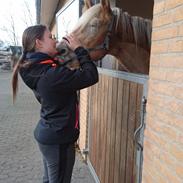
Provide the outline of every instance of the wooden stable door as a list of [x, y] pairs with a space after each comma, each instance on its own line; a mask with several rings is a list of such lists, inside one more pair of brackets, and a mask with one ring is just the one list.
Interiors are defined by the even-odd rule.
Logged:
[[136, 149], [134, 139], [134, 134], [135, 130], [139, 127], [141, 119], [141, 103], [143, 92], [143, 85], [135, 82], [129, 81], [114, 77], [100, 74], [100, 79], [98, 83], [89, 89], [89, 159], [90, 163], [96, 174], [100, 183], [135, 183], [137, 178], [136, 175], [137, 170], [136, 161]]

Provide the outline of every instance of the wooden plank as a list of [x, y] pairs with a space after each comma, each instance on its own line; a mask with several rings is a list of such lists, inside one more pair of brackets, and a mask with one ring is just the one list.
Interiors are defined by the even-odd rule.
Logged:
[[118, 183], [121, 182], [120, 178], [119, 174], [120, 176], [120, 164], [121, 148], [121, 135], [122, 119], [122, 113], [123, 105], [122, 107], [123, 101], [123, 80], [120, 80], [119, 78], [118, 83], [118, 87], [117, 102], [118, 100], [117, 104], [116, 121], [116, 129], [115, 146], [115, 151], [114, 168], [114, 183]]
[[95, 144], [96, 148], [95, 150], [96, 160], [95, 164], [96, 166], [96, 172], [99, 178], [99, 168], [100, 164], [99, 159], [100, 161], [99, 156], [99, 151], [100, 145], [99, 141], [100, 137], [99, 138], [100, 134], [100, 128], [99, 124], [100, 126], [99, 120], [100, 122], [100, 102], [101, 86], [101, 77], [99, 77], [99, 81], [97, 86], [98, 86], [96, 93], [97, 97], [97, 108], [96, 115], [97, 113], [96, 120], [96, 127], [94, 135], [95, 133], [96, 135], [96, 146]]
[[87, 111], [91, 114], [89, 114], [90, 118], [89, 125], [89, 158], [92, 164], [94, 163], [93, 157], [94, 155], [94, 150], [93, 145], [95, 142], [95, 138], [93, 138], [94, 126], [95, 126], [94, 119], [94, 108], [95, 110], [94, 105], [95, 98], [96, 94], [95, 96], [94, 93], [95, 88], [93, 85], [91, 88], [90, 86], [89, 98], [90, 102], [89, 100], [89, 108], [88, 106], [89, 111]]
[[105, 105], [106, 101], [105, 103], [106, 95], [105, 80], [105, 76], [102, 76], [102, 80], [101, 85], [102, 91], [101, 95], [102, 93], [101, 102], [101, 121], [100, 119], [101, 126], [100, 131], [101, 131], [100, 135], [101, 134], [100, 138], [101, 143], [100, 150], [100, 174], [99, 172], [100, 176], [100, 181], [103, 182], [104, 182], [105, 176], [104, 172], [105, 164], [105, 137], [104, 139], [105, 135], [106, 124], [105, 119], [105, 113], [106, 107]]
[[117, 78], [113, 78], [112, 89], [112, 103], [111, 120], [110, 137], [110, 162], [109, 177], [109, 181], [110, 183], [113, 182], [114, 176], [114, 167], [115, 151], [115, 145], [116, 123], [116, 119], [117, 103], [117, 98], [118, 84], [118, 80]]
[[130, 91], [129, 104], [128, 121], [128, 129], [127, 144], [127, 148], [126, 165], [126, 178], [125, 182], [127, 183], [131, 183], [134, 182], [133, 174], [134, 156], [133, 157], [134, 151], [134, 133], [136, 121], [136, 106], [137, 88], [137, 84], [132, 82], [130, 84]]
[[108, 105], [108, 88], [109, 86], [108, 81], [108, 77], [104, 75], [103, 78], [104, 76], [104, 94], [103, 92], [104, 98], [104, 109], [103, 114], [104, 116], [103, 121], [104, 119], [103, 130], [103, 141], [102, 156], [103, 154], [102, 159], [101, 167], [102, 165], [103, 169], [102, 167], [102, 173], [101, 182], [105, 182], [106, 170], [105, 165], [106, 167], [106, 159], [107, 143], [107, 121]]
[[91, 96], [91, 100], [93, 100], [93, 106], [92, 105], [93, 111], [92, 109], [93, 113], [92, 116], [91, 121], [93, 128], [91, 129], [92, 131], [90, 137], [90, 146], [91, 144], [90, 150], [91, 148], [93, 152], [93, 156], [90, 157], [90, 160], [93, 166], [93, 167], [95, 170], [96, 171], [96, 146], [97, 138], [95, 134], [95, 131], [97, 127], [96, 128], [97, 120], [97, 95], [96, 93], [98, 88], [98, 84], [97, 84], [93, 86], [93, 95], [92, 93], [93, 99], [92, 98]]
[[141, 118], [140, 119], [141, 109], [142, 100], [143, 90], [143, 85], [142, 84], [138, 84], [137, 87], [137, 96], [136, 100], [137, 98], [136, 107], [136, 116], [137, 120], [136, 121], [136, 125], [135, 125], [137, 129], [140, 124]]
[[129, 83], [128, 81], [124, 81], [123, 86], [123, 94], [122, 111], [122, 117], [121, 134], [121, 148], [120, 153], [121, 151], [120, 164], [120, 179], [122, 183], [125, 183], [126, 169], [126, 154], [127, 140], [127, 136], [128, 124], [127, 126], [128, 118], [128, 109], [129, 93]]
[[102, 168], [101, 164], [102, 156], [103, 140], [103, 105], [104, 97], [103, 92], [104, 94], [103, 87], [103, 76], [100, 76], [101, 80], [100, 81], [100, 92], [99, 96], [100, 94], [99, 105], [99, 114], [98, 127], [100, 128], [96, 129], [99, 131], [98, 148], [98, 158], [99, 156], [98, 163], [98, 171], [99, 179], [102, 183]]
[[108, 106], [107, 121], [107, 127], [106, 134], [107, 132], [106, 145], [106, 159], [105, 174], [105, 183], [110, 183], [109, 180], [109, 174], [110, 160], [109, 162], [110, 158], [109, 160], [110, 156], [110, 139], [111, 123], [111, 117], [112, 105], [111, 107], [112, 101], [112, 77], [108, 77], [109, 82], [108, 80], [109, 87], [108, 90], [108, 96], [107, 98], [108, 102]]

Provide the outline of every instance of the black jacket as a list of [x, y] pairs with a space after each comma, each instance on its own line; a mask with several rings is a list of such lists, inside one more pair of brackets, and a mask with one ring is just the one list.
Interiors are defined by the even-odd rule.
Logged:
[[98, 82], [98, 72], [95, 64], [91, 61], [87, 51], [84, 48], [80, 47], [75, 50], [78, 60], [80, 61], [81, 67], [80, 69], [71, 70], [64, 66], [60, 66], [58, 63], [56, 67], [54, 67], [50, 64], [41, 64], [42, 61], [47, 60], [54, 60], [46, 54], [42, 53], [28, 53], [26, 60], [32, 63], [28, 68], [25, 67], [20, 69], [20, 74], [24, 82], [28, 86], [33, 90], [36, 97], [41, 104], [40, 120], [35, 128], [34, 135], [36, 139], [39, 143], [46, 144], [60, 144], [74, 142], [78, 139], [79, 133], [78, 113], [77, 98], [77, 90], [79, 90], [90, 86]]

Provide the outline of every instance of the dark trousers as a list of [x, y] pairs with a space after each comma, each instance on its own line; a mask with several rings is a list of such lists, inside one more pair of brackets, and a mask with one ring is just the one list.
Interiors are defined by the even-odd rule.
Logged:
[[43, 183], [70, 183], [71, 181], [72, 172], [75, 160], [75, 149], [74, 144], [54, 145], [48, 145], [38, 144], [43, 157], [44, 170]]

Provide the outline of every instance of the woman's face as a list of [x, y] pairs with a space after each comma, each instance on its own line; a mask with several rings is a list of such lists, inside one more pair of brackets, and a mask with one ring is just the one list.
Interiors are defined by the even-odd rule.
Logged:
[[47, 28], [44, 33], [43, 38], [40, 40], [37, 39], [36, 42], [37, 51], [45, 53], [51, 56], [53, 56], [57, 53], [56, 46], [56, 41], [53, 37], [51, 33]]

